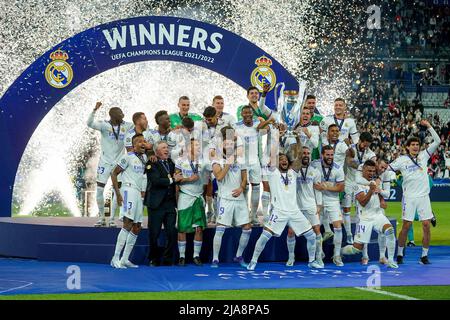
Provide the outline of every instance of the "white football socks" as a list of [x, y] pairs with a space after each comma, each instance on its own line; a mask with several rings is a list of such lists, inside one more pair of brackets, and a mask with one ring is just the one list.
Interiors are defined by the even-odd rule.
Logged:
[[334, 228], [334, 236], [333, 240], [334, 246], [334, 256], [340, 256], [340, 254], [342, 243], [342, 228]]
[[129, 232], [126, 243], [123, 255], [121, 261], [123, 261], [125, 262], [129, 260], [129, 257], [134, 246], [138, 236], [133, 233], [134, 232]]
[[292, 237], [287, 236], [287, 245], [289, 256], [289, 260], [295, 260], [295, 251], [296, 239], [295, 235]]
[[311, 229], [302, 235], [307, 239], [307, 249], [309, 258], [309, 262], [313, 262], [315, 260], [316, 254], [316, 235], [312, 229]]
[[120, 259], [120, 255], [126, 243], [129, 232], [126, 229], [122, 228], [119, 233], [117, 239], [115, 249], [115, 253], [113, 259], [118, 260]]
[[219, 254], [221, 247], [222, 238], [226, 228], [225, 226], [217, 226], [216, 228], [214, 237], [213, 242], [213, 261], [219, 261]]
[[257, 263], [259, 257], [268, 241], [272, 236], [270, 232], [264, 229], [261, 235], [256, 243], [253, 255], [251, 261], [255, 263]]
[[379, 257], [380, 259], [385, 258], [386, 248], [386, 237], [384, 234], [380, 233], [379, 235], [378, 233], [378, 239], [379, 253]]
[[240, 237], [238, 249], [236, 255], [236, 257], [241, 257], [248, 243], [252, 229], [245, 230], [243, 229]]
[[104, 199], [104, 187], [97, 186], [96, 193], [96, 197], [99, 213], [99, 218], [104, 218], [105, 214], [104, 213], [104, 204], [105, 206]]
[[193, 257], [196, 258], [194, 257], [199, 257], [200, 255], [200, 253], [202, 245], [202, 241], [200, 241], [194, 240], [194, 250]]
[[178, 244], [179, 254], [180, 258], [185, 258], [186, 241], [180, 241], [179, 239]]

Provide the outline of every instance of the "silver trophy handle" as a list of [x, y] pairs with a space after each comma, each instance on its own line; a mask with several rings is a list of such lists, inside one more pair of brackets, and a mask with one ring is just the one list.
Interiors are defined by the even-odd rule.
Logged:
[[[304, 105], [306, 98], [307, 81], [303, 80], [299, 80], [299, 90], [298, 101], [301, 102], [300, 113], [300, 117], [303, 111]], [[311, 116], [313, 116], [312, 114]]]
[[281, 93], [280, 97], [281, 96], [282, 96], [284, 90], [285, 84], [284, 82], [280, 82], [275, 85], [274, 91], [274, 95], [276, 110], [278, 112], [280, 112], [279, 107], [279, 103], [278, 99], [279, 99], [277, 92], [278, 94], [278, 89], [281, 85], [282, 86]]

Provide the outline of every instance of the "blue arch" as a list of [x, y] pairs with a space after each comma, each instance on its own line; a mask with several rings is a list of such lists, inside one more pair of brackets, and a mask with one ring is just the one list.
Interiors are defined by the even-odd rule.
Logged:
[[[263, 50], [245, 39], [220, 27], [194, 20], [174, 17], [147, 16], [116, 21], [94, 27], [78, 34], [62, 42], [44, 54], [31, 64], [9, 88], [0, 100], [0, 140], [4, 144], [0, 156], [0, 216], [10, 216], [14, 182], [18, 166], [25, 148], [31, 136], [40, 122], [56, 103], [77, 86], [94, 76], [112, 68], [130, 63], [153, 60], [177, 61], [197, 65], [221, 74], [244, 88], [252, 85], [252, 77], [260, 82], [286, 82], [286, 89], [298, 90], [298, 82], [284, 67]], [[273, 104], [273, 89], [268, 95], [267, 102]]]

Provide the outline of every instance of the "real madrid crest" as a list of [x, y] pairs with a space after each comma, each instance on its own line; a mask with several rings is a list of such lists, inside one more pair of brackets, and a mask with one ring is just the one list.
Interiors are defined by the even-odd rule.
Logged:
[[69, 85], [73, 78], [73, 71], [69, 63], [66, 62], [69, 58], [68, 54], [64, 51], [59, 49], [50, 54], [50, 59], [52, 60], [48, 65], [45, 71], [45, 77], [48, 83], [52, 86], [56, 88], [63, 88]]
[[251, 78], [251, 82], [253, 86], [257, 87], [259, 91], [263, 91], [263, 86], [266, 82], [270, 84], [270, 91], [274, 88], [276, 84], [276, 76], [274, 71], [270, 67], [272, 64], [272, 60], [266, 56], [262, 56], [255, 60], [255, 64], [258, 66], [252, 71]]

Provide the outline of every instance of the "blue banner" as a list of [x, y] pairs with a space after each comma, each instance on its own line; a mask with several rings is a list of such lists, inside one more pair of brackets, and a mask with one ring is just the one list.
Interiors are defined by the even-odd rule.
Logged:
[[90, 78], [110, 69], [123, 65], [142, 61], [157, 60], [176, 61], [200, 66], [221, 74], [246, 89], [252, 85], [262, 89], [264, 83], [268, 83], [272, 86], [266, 100], [269, 107], [274, 108], [273, 90], [277, 82], [284, 82], [287, 90], [298, 90], [298, 82], [286, 69], [271, 56], [263, 50], [240, 36], [214, 25], [188, 19], [174, 17], [146, 16], [117, 21], [95, 27], [78, 34], [60, 43], [44, 54], [25, 70], [21, 76], [13, 83], [0, 100], [0, 139], [3, 144], [0, 160], [2, 167], [0, 173], [0, 216], [11, 216], [11, 202], [15, 176], [21, 157], [28, 142], [36, 127], [54, 105], [73, 89]]

